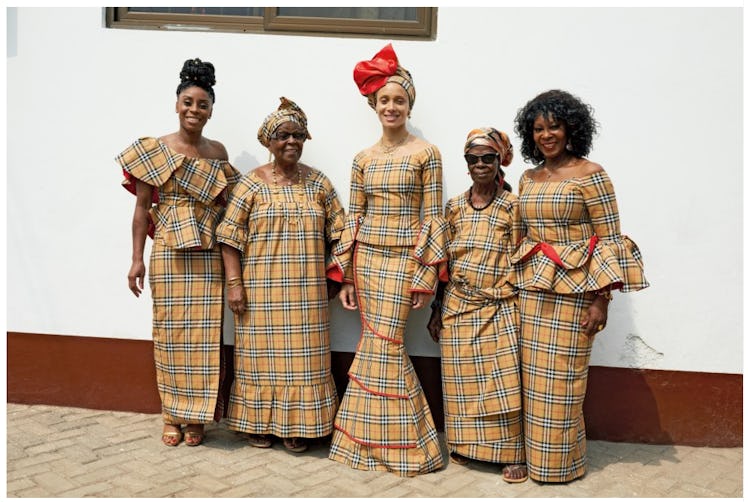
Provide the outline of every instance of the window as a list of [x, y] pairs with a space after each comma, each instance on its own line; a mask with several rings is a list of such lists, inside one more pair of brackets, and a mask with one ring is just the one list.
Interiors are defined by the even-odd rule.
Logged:
[[327, 34], [389, 38], [435, 39], [437, 8], [433, 7], [107, 7], [106, 12], [106, 26], [112, 28], [158, 29], [170, 30], [302, 34]]

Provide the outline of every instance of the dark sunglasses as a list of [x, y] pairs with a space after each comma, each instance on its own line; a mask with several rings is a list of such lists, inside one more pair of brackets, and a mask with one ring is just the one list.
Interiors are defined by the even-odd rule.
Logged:
[[270, 138], [275, 140], [282, 141], [288, 140], [291, 136], [298, 141], [304, 141], [307, 137], [306, 132], [296, 132], [292, 133], [281, 131], [282, 132], [277, 132], [271, 135]]
[[495, 161], [499, 154], [493, 153], [489, 153], [479, 156], [471, 154], [465, 154], [464, 157], [468, 165], [473, 165], [477, 163], [479, 159], [485, 164], [491, 164]]

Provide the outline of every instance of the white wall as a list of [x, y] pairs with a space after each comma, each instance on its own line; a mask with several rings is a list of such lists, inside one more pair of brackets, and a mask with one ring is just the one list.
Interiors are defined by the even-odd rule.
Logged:
[[[403, 65], [413, 73], [418, 93], [410, 128], [441, 148], [445, 167], [445, 198], [454, 196], [470, 185], [461, 156], [464, 137], [473, 126], [490, 125], [509, 132], [517, 148], [520, 142], [512, 131], [515, 111], [538, 92], [551, 88], [567, 89], [593, 104], [602, 127], [590, 158], [604, 165], [616, 185], [623, 230], [642, 248], [651, 289], [616, 297], [610, 308], [611, 322], [595, 343], [593, 365], [731, 373], [742, 373], [742, 15], [740, 8], [440, 8], [438, 13], [438, 38], [434, 41], [392, 41]], [[379, 124], [350, 78], [355, 62], [373, 56], [388, 40], [105, 29], [102, 8], [8, 8], [7, 107], [7, 259], [8, 273], [7, 330], [22, 332], [141, 339], [150, 338], [150, 295], [136, 299], [125, 286], [131, 248], [130, 224], [134, 200], [119, 184], [122, 176], [112, 158], [138, 136], [161, 135], [177, 129], [174, 94], [182, 61], [197, 56], [217, 66], [216, 107], [205, 134], [224, 143], [234, 164], [244, 173], [267, 159], [267, 151], [254, 139], [259, 124], [285, 94], [306, 110], [313, 139], [305, 147], [304, 160], [328, 173], [347, 206], [350, 161], [356, 151], [378, 140]], [[358, 316], [345, 311], [333, 304], [333, 350], [353, 351], [359, 335]], [[412, 314], [406, 341], [411, 355], [439, 355], [424, 329], [427, 311]], [[513, 187], [526, 166], [520, 157], [506, 170]]]

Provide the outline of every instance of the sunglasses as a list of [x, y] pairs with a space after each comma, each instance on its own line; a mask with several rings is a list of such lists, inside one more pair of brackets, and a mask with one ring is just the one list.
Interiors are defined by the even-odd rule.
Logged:
[[282, 132], [277, 132], [271, 135], [270, 138], [275, 140], [282, 141], [288, 140], [291, 137], [298, 141], [304, 141], [307, 137], [306, 132], [296, 132], [292, 133], [281, 131]]
[[491, 164], [495, 161], [499, 154], [493, 153], [489, 153], [479, 156], [471, 154], [465, 154], [464, 157], [468, 165], [472, 165], [476, 164], [479, 160], [485, 164]]

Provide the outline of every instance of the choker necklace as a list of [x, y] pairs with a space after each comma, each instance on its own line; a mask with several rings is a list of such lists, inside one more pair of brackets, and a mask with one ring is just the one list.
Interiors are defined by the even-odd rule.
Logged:
[[408, 132], [402, 139], [395, 143], [391, 145], [385, 145], [381, 137], [379, 143], [379, 148], [382, 153], [386, 155], [390, 155], [402, 145], [409, 138], [410, 134]]
[[490, 200], [482, 207], [477, 207], [472, 203], [473, 187], [470, 187], [468, 197], [468, 202], [471, 208], [477, 211], [481, 211], [485, 209], [490, 206], [493, 202], [498, 192], [498, 185], [496, 185], [493, 193]]
[[[274, 161], [271, 169], [273, 185], [277, 187], [278, 186], [276, 174], [276, 162]], [[301, 183], [301, 165], [297, 163], [297, 180], [300, 185]], [[290, 184], [285, 186], [289, 186], [293, 185], [293, 183], [290, 179], [286, 178], [290, 182]]]

